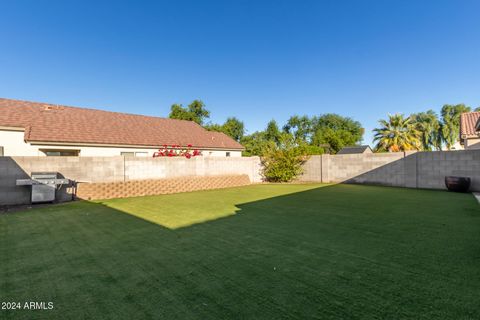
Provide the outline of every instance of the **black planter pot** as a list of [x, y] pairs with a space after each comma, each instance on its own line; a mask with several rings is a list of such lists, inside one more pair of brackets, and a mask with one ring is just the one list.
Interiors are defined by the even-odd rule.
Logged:
[[468, 192], [471, 183], [471, 179], [468, 177], [466, 177], [446, 176], [445, 179], [445, 184], [447, 188], [449, 191], [460, 192]]

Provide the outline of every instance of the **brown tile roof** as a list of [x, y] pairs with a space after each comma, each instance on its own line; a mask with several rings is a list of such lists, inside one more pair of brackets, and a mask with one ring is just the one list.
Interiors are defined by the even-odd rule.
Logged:
[[471, 137], [475, 136], [476, 137], [478, 136], [476, 127], [478, 122], [480, 118], [480, 112], [467, 112], [469, 113], [465, 113], [461, 114], [460, 119], [460, 133], [461, 137]]
[[186, 146], [190, 144], [197, 148], [243, 149], [242, 145], [226, 135], [208, 131], [194, 122], [189, 121], [130, 114], [41, 103], [7, 99], [0, 98], [0, 126], [9, 127], [20, 127], [25, 129], [25, 140], [32, 142], [48, 142], [94, 144], [114, 145], [149, 146], [158, 147], [165, 144]]

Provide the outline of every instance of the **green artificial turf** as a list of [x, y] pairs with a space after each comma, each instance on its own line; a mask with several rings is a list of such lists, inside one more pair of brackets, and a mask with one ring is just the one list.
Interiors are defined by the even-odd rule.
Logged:
[[0, 215], [0, 302], [54, 302], [54, 310], [0, 310], [0, 319], [309, 319], [480, 319], [480, 207], [472, 195], [433, 191], [349, 185], [258, 185], [246, 187], [171, 195], [89, 202], [77, 202], [10, 214]]

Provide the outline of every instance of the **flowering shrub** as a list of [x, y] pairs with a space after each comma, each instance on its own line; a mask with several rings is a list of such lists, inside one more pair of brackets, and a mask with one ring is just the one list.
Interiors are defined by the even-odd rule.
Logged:
[[167, 145], [163, 145], [158, 151], [153, 154], [153, 157], [175, 157], [182, 156], [188, 159], [192, 157], [199, 156], [201, 156], [201, 151], [200, 151], [196, 149], [192, 150], [192, 145], [190, 144], [186, 147], [188, 148], [183, 148], [179, 145], [173, 145], [169, 146]]

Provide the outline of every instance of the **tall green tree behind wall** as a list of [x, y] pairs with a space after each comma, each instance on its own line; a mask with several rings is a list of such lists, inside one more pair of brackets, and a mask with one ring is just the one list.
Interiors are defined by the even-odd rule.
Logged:
[[245, 135], [245, 127], [243, 122], [234, 117], [229, 117], [223, 124], [205, 123], [210, 116], [210, 111], [207, 110], [204, 103], [200, 100], [195, 100], [186, 107], [180, 104], [175, 104], [171, 106], [170, 118], [193, 121], [201, 125], [208, 130], [222, 132], [231, 137], [245, 146], [244, 155], [248, 156], [257, 155], [263, 155], [266, 149], [270, 149], [281, 144], [281, 140], [286, 141], [291, 137], [297, 147], [301, 145], [304, 151], [308, 154], [322, 154], [326, 150], [335, 153], [345, 146], [358, 144], [362, 141], [363, 129], [359, 123], [348, 117], [344, 117], [336, 114], [326, 114], [312, 117], [295, 115], [289, 118], [287, 122], [281, 129], [275, 120], [269, 121], [264, 131], [255, 132], [249, 135]]
[[441, 150], [442, 144], [442, 138], [441, 123], [439, 119], [437, 114], [432, 110], [427, 111], [414, 114], [411, 115], [412, 121], [415, 127], [419, 134], [419, 138], [423, 150], [428, 151], [437, 150]]
[[470, 112], [471, 108], [464, 105], [465, 104], [449, 105], [447, 104], [442, 107], [441, 111], [442, 121], [441, 131], [443, 139], [448, 150], [450, 150], [453, 146], [459, 139], [460, 117], [461, 113]]
[[205, 108], [205, 104], [200, 100], [195, 100], [186, 107], [180, 104], [173, 104], [168, 118], [184, 120], [193, 121], [201, 125], [210, 117], [210, 112]]
[[206, 124], [206, 120], [210, 117], [210, 111], [206, 109], [205, 104], [200, 100], [194, 100], [186, 107], [180, 104], [173, 104], [168, 118], [193, 121], [201, 125], [208, 130], [213, 131], [223, 132], [237, 141], [240, 141], [243, 136], [245, 131], [243, 122], [234, 117], [228, 117], [224, 124], [211, 124], [213, 123]]
[[245, 155], [262, 155], [263, 151], [266, 146], [271, 147], [272, 143], [278, 146], [281, 137], [285, 140], [287, 136], [291, 136], [296, 145], [302, 147], [306, 154], [322, 154], [327, 150], [330, 152], [335, 153], [345, 146], [350, 145], [356, 145], [361, 143], [364, 131], [360, 123], [348, 117], [344, 117], [336, 114], [327, 114], [313, 117], [295, 115], [289, 118], [281, 132], [275, 120], [270, 121], [264, 131], [256, 132], [243, 138], [240, 142], [246, 147]]
[[[408, 140], [418, 139], [420, 143], [418, 145], [414, 143], [407, 146], [410, 150], [421, 150], [425, 151], [440, 150], [445, 147], [450, 151], [456, 143], [460, 141], [460, 118], [462, 113], [470, 112], [472, 109], [464, 104], [445, 104], [441, 109], [440, 118], [434, 110], [429, 110], [425, 112], [415, 113], [406, 118], [402, 117], [403, 124], [408, 123], [408, 130], [403, 127], [398, 125], [398, 117], [389, 116], [389, 119], [379, 121], [380, 127], [373, 130], [375, 133], [376, 150], [394, 150], [395, 148], [385, 148], [387, 141], [401, 140], [405, 141], [405, 132], [408, 131]], [[479, 111], [480, 107], [474, 110]]]
[[222, 132], [229, 136], [235, 140], [240, 141], [244, 135], [245, 130], [244, 127], [244, 123], [238, 119], [234, 117], [229, 117], [225, 122], [225, 123], [221, 125], [219, 124], [210, 124], [203, 126], [208, 130], [213, 131]]

